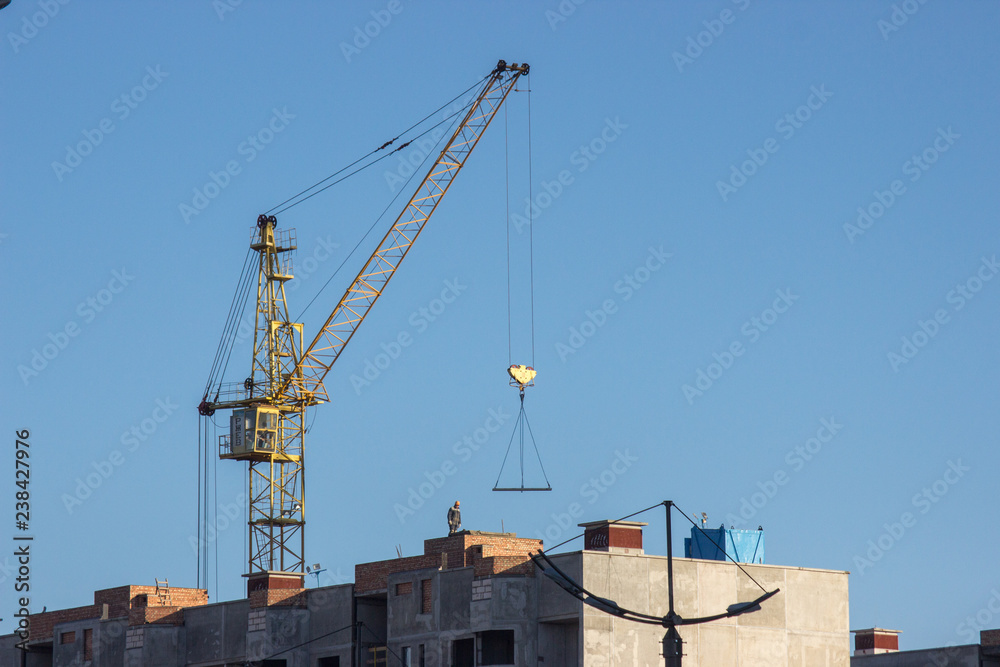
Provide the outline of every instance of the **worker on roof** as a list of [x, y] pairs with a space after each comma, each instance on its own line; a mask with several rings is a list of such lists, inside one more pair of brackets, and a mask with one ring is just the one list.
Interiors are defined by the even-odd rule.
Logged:
[[449, 526], [449, 536], [453, 535], [461, 530], [461, 523], [460, 502], [455, 500], [455, 504], [448, 511], [447, 518]]

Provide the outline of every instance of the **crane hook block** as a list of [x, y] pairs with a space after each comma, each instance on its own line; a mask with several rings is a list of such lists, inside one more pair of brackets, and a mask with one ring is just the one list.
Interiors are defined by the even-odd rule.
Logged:
[[507, 370], [509, 375], [518, 386], [523, 387], [532, 385], [537, 372], [531, 366], [517, 365], [511, 365]]

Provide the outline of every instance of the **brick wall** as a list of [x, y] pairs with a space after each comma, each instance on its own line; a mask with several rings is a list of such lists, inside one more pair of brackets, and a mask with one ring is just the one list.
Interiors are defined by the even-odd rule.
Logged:
[[128, 626], [138, 626], [148, 624], [160, 624], [183, 625], [183, 608], [176, 606], [156, 606], [154, 607], [140, 607], [132, 609], [129, 614]]
[[92, 605], [29, 615], [29, 642], [53, 638], [53, 629], [55, 625], [75, 621], [100, 618], [103, 610], [102, 605]]
[[475, 577], [484, 577], [499, 574], [533, 576], [534, 566], [530, 563], [529, 555], [542, 549], [542, 541], [534, 539], [519, 538], [513, 533], [489, 533], [477, 531], [464, 531], [448, 537], [425, 540], [423, 555], [362, 564], [355, 566], [355, 591], [360, 593], [386, 590], [388, 574], [431, 568], [439, 568], [442, 564], [442, 553], [446, 556], [448, 569], [471, 566], [475, 568]]
[[179, 588], [161, 589], [165, 597], [158, 596], [156, 586], [124, 586], [95, 591], [92, 605], [30, 615], [29, 641], [47, 640], [53, 638], [53, 628], [57, 625], [68, 622], [102, 618], [103, 605], [107, 605], [107, 618], [128, 618], [130, 625], [146, 623], [182, 623], [181, 608], [206, 605], [208, 601], [207, 589]]
[[251, 592], [249, 598], [249, 605], [251, 609], [254, 609], [271, 606], [290, 606], [300, 608], [307, 608], [306, 592], [305, 589], [268, 589], [266, 590], [256, 590]]
[[109, 618], [128, 617], [132, 608], [145, 607], [184, 607], [201, 606], [208, 603], [208, 594], [206, 589], [182, 588], [161, 589], [163, 596], [157, 595], [157, 588], [153, 586], [124, 586], [115, 588], [99, 590], [94, 593], [95, 604], [109, 604]]
[[424, 579], [420, 581], [421, 589], [421, 613], [426, 614], [432, 613], [433, 591], [432, 585], [434, 580], [428, 579]]

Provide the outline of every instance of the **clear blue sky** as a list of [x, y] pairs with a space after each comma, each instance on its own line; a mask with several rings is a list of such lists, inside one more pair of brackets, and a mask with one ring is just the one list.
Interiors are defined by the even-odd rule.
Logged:
[[[979, 640], [965, 618], [1000, 627], [986, 605], [997, 589], [998, 348], [997, 177], [1000, 7], [992, 2], [862, 2], [560, 3], [480, 3], [173, 2], [15, 2], [1, 12], [0, 251], [4, 290], [2, 413], [8, 463], [2, 535], [12, 544], [14, 431], [31, 430], [32, 603], [35, 610], [86, 604], [93, 589], [169, 578], [172, 586], [196, 583], [197, 406], [257, 215], [384, 142], [485, 75], [499, 59], [531, 63], [532, 194], [541, 211], [534, 222], [536, 387], [529, 390], [526, 408], [554, 492], [522, 495], [492, 493], [518, 401], [507, 381], [504, 128], [492, 126], [389, 288], [326, 380], [332, 402], [317, 409], [308, 441], [307, 558], [350, 580], [356, 563], [421, 552], [423, 539], [444, 534], [446, 508], [459, 498], [467, 529], [515, 531], [554, 544], [574, 534], [560, 523], [614, 518], [668, 498], [719, 523], [765, 528], [770, 563], [850, 570], [851, 625], [899, 628], [906, 649]], [[299, 233], [298, 282], [289, 297], [297, 314], [391, 198], [398, 156], [280, 216], [279, 224]], [[236, 521], [217, 535], [208, 584], [214, 601], [242, 596], [245, 530]], [[508, 105], [512, 211], [523, 210], [528, 191], [525, 93]], [[524, 270], [527, 234], [514, 232], [514, 362], [530, 363]], [[218, 466], [218, 511], [233, 507], [246, 482], [243, 465], [223, 460]], [[353, 261], [304, 317], [307, 333], [316, 331], [358, 264]], [[352, 382], [403, 331], [414, 340], [367, 386]], [[457, 470], [411, 515], [399, 511], [442, 468]], [[460, 296], [431, 322], [421, 315], [446, 288], [457, 280]], [[458, 444], [490, 423], [491, 409], [507, 416], [477, 451]], [[647, 551], [665, 552], [661, 512], [647, 516]], [[12, 577], [4, 574], [0, 631], [12, 631]], [[228, 379], [243, 379], [250, 362], [247, 342], [237, 345]], [[184, 215], [214, 175], [221, 183], [197, 215]]]

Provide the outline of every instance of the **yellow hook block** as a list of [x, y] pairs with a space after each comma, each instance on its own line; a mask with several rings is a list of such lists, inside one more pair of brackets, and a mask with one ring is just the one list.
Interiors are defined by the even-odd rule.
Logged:
[[510, 376], [517, 385], [522, 388], [533, 385], [533, 381], [537, 373], [532, 367], [528, 366], [515, 364], [510, 366], [507, 371]]

